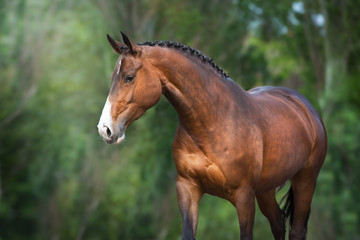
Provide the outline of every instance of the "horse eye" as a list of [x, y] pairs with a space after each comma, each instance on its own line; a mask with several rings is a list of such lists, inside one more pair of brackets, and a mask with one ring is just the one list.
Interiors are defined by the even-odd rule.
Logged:
[[135, 76], [125, 76], [124, 81], [125, 83], [132, 82], [134, 80]]

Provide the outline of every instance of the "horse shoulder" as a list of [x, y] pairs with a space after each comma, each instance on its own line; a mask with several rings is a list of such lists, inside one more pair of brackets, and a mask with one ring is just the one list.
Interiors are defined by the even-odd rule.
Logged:
[[254, 186], [260, 177], [262, 161], [262, 149], [261, 137], [250, 146], [246, 142], [239, 139], [233, 139], [234, 141], [225, 140], [215, 146], [202, 146], [192, 138], [190, 134], [180, 126], [177, 130], [173, 144], [173, 154], [176, 167], [178, 172], [178, 176], [202, 187], [204, 192], [224, 198], [229, 199], [233, 191], [237, 189], [242, 185]]

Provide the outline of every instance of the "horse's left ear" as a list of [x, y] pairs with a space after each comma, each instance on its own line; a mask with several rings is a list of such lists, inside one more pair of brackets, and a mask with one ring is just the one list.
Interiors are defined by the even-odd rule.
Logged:
[[140, 48], [137, 44], [132, 41], [121, 31], [120, 30], [123, 40], [124, 44], [126, 45], [132, 54], [137, 54], [141, 52]]

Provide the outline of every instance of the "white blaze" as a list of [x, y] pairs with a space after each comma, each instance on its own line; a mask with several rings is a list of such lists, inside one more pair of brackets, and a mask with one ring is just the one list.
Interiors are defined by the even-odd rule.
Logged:
[[[97, 126], [99, 134], [105, 139], [109, 139], [108, 134], [108, 130], [110, 130], [111, 134], [114, 134], [114, 128], [112, 119], [111, 114], [111, 104], [108, 97], [104, 106], [99, 122]], [[119, 75], [121, 66], [122, 56], [118, 61], [116, 70], [117, 76]], [[125, 134], [122, 132], [120, 136], [118, 136], [116, 143], [120, 143], [125, 138]]]
[[112, 133], [113, 131], [113, 124], [111, 114], [111, 104], [108, 97], [104, 106], [103, 111], [102, 109], [102, 114], [99, 121], [98, 125], [97, 125], [99, 133], [104, 137], [107, 136], [106, 130], [108, 130], [105, 128], [109, 128]]
[[[107, 99], [104, 107], [97, 127], [99, 132], [103, 137], [107, 136], [106, 131], [106, 127], [108, 127], [112, 133], [113, 131], [113, 125], [111, 115], [111, 104], [108, 97]], [[121, 65], [122, 57], [120, 57], [117, 63], [117, 74], [118, 76], [120, 71]]]
[[119, 71], [120, 72], [122, 57], [119, 61], [118, 66], [117, 75], [119, 75]]

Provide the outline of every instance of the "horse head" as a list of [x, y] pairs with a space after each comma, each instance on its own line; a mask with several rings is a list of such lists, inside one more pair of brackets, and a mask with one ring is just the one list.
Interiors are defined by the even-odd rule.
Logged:
[[106, 143], [120, 143], [125, 137], [125, 132], [128, 126], [134, 121], [143, 115], [145, 111], [157, 103], [161, 97], [162, 91], [160, 79], [157, 69], [148, 61], [143, 57], [146, 53], [146, 47], [138, 45], [131, 41], [125, 34], [121, 32], [124, 43], [118, 42], [107, 35], [108, 40], [114, 52], [120, 55], [117, 61], [114, 69], [111, 75], [111, 87], [97, 127], [100, 134]]

